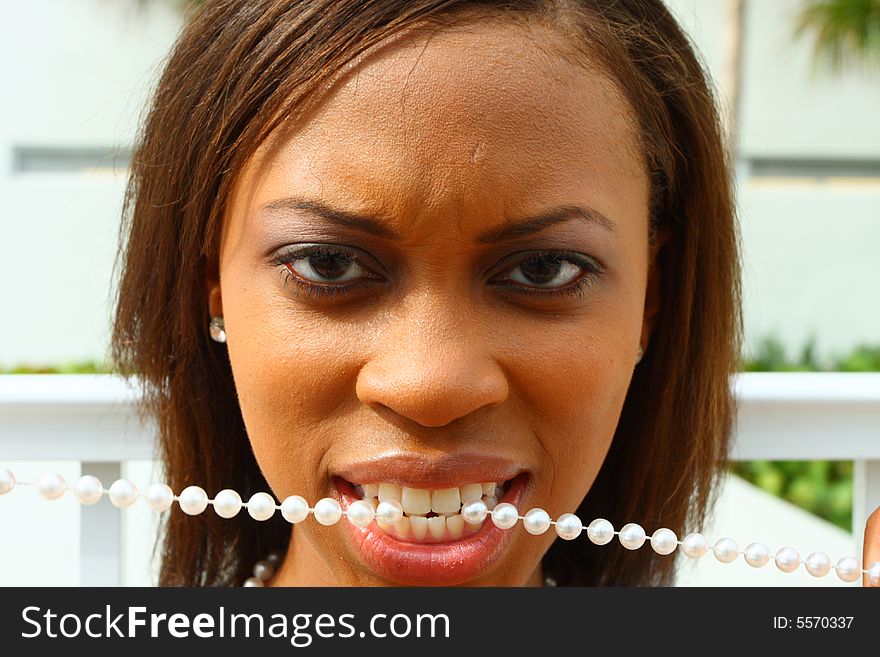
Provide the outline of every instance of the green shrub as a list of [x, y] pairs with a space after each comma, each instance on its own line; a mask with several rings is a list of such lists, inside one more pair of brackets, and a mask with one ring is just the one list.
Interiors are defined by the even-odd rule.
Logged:
[[825, 519], [846, 530], [851, 532], [852, 496], [852, 471], [853, 465], [851, 461], [748, 461], [734, 464], [732, 472], [769, 492]]
[[789, 356], [782, 341], [775, 336], [768, 336], [760, 342], [755, 353], [743, 356], [741, 370], [747, 372], [823, 372], [837, 371], [852, 372], [880, 372], [880, 345], [860, 345], [848, 354], [819, 358], [816, 353], [816, 339], [812, 336], [801, 349], [798, 355], [793, 358]]
[[[851, 521], [852, 507], [852, 462], [820, 461], [751, 461], [732, 464], [731, 468], [734, 473], [767, 491], [799, 506], [827, 520], [848, 531], [852, 531]], [[821, 359], [816, 354], [815, 337], [810, 338], [795, 358], [789, 357], [783, 344], [776, 336], [769, 336], [760, 343], [756, 353], [743, 359], [742, 370], [748, 372], [780, 371], [785, 372], [835, 371], [854, 372], [880, 372], [880, 346], [861, 345], [848, 354]]]
[[100, 363], [95, 361], [86, 361], [82, 362], [75, 362], [59, 365], [41, 365], [23, 364], [12, 367], [0, 367], [0, 374], [110, 374], [115, 372], [115, 369], [104, 363]]

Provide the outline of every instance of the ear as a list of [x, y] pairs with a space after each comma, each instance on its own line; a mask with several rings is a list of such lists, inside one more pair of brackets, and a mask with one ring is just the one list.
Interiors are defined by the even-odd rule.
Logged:
[[659, 253], [672, 234], [672, 229], [665, 225], [659, 228], [654, 241], [649, 246], [649, 257], [647, 282], [641, 338], [642, 349], [647, 352], [649, 342], [657, 321], [662, 303], [662, 284], [663, 268], [660, 262]]
[[211, 318], [223, 316], [222, 301], [220, 288], [219, 273], [217, 265], [218, 264], [214, 263], [208, 266], [205, 277], [206, 294], [208, 301], [208, 310]]

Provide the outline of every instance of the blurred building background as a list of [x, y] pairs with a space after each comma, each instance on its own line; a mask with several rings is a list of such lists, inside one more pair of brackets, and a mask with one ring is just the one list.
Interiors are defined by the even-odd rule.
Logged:
[[[877, 256], [880, 230], [880, 66], [835, 71], [813, 58], [813, 36], [793, 37], [799, 14], [808, 3], [801, 0], [743, 3], [737, 131], [739, 135], [739, 207], [743, 236], [746, 337], [748, 353], [755, 353], [763, 339], [773, 334], [794, 351], [814, 336], [819, 355], [843, 354], [861, 343], [880, 343], [880, 307], [877, 289], [880, 278], [880, 260]], [[731, 39], [730, 0], [670, 0], [670, 5], [704, 54], [714, 78], [724, 89], [729, 72], [725, 56]]]
[[[4, 100], [0, 106], [0, 281], [0, 309], [0, 366], [58, 364], [102, 359], [108, 341], [109, 286], [127, 158], [142, 111], [169, 48], [182, 23], [181, 4], [172, 0], [36, 0], [2, 3], [0, 26], [0, 67]], [[880, 305], [878, 299], [880, 224], [880, 77], [877, 72], [813, 70], [811, 39], [793, 37], [796, 15], [804, 0], [747, 3], [743, 23], [739, 110], [740, 206], [744, 247], [745, 318], [750, 352], [772, 333], [794, 351], [814, 335], [819, 354], [843, 353], [860, 343], [880, 341]], [[715, 80], [723, 79], [730, 21], [726, 21], [726, 0], [673, 0], [668, 2], [703, 53]], [[28, 31], [39, 25], [39, 40]]]
[[[0, 17], [0, 230], [0, 370], [24, 365], [55, 367], [103, 360], [108, 345], [112, 274], [126, 169], [132, 143], [152, 88], [184, 19], [180, 1], [171, 0], [33, 0], [2, 3]], [[815, 359], [841, 357], [862, 344], [880, 344], [880, 256], [880, 76], [877, 68], [834, 71], [814, 64], [812, 35], [794, 36], [795, 25], [806, 0], [746, 1], [737, 40], [729, 0], [668, 0], [671, 7], [698, 46], [714, 79], [727, 94], [738, 88], [737, 114], [739, 208], [742, 226], [747, 356], [758, 354], [765, 339], [774, 335], [787, 353], [795, 354], [812, 339]], [[788, 518], [790, 536], [798, 526], [833, 549], [852, 538], [843, 530], [787, 507], [785, 502], [768, 498], [765, 517]], [[44, 558], [33, 545], [11, 546], [0, 546], [0, 582], [34, 584], [33, 570], [16, 567], [24, 559]], [[764, 494], [737, 479], [723, 505], [726, 528], [743, 525], [736, 509], [750, 508]], [[682, 578], [682, 583], [718, 582], [742, 576], [746, 566], [714, 575], [711, 566]], [[132, 550], [143, 550], [151, 541], [147, 521], [133, 524]], [[0, 514], [18, 514], [24, 524], [34, 512], [0, 497]], [[127, 583], [147, 583], [150, 574], [136, 558]], [[127, 474], [147, 484], [152, 463], [139, 463]], [[742, 44], [736, 67], [730, 64], [731, 43]], [[18, 464], [38, 474], [50, 464]], [[58, 465], [78, 477], [78, 463]], [[76, 522], [60, 513], [56, 527]], [[75, 566], [69, 579], [56, 582], [77, 584]]]

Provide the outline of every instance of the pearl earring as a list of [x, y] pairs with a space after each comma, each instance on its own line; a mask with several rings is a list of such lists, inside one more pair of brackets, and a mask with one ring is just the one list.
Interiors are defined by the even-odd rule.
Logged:
[[211, 338], [215, 341], [221, 343], [226, 343], [226, 335], [224, 321], [222, 316], [217, 317], [212, 317], [209, 328]]
[[636, 364], [637, 364], [642, 360], [644, 353], [644, 352], [641, 346], [639, 346], [637, 353]]

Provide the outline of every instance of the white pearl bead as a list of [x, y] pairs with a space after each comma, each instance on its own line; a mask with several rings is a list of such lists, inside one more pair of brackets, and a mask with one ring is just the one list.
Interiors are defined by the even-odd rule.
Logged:
[[668, 555], [674, 552], [678, 546], [678, 542], [676, 534], [671, 530], [667, 528], [662, 528], [655, 531], [650, 538], [650, 542], [651, 546], [656, 553], [662, 555]]
[[800, 566], [800, 557], [798, 552], [793, 548], [787, 547], [783, 547], [775, 554], [776, 565], [780, 571], [788, 573], [794, 572]]
[[762, 567], [768, 563], [770, 556], [769, 549], [766, 545], [756, 542], [748, 545], [744, 552], [744, 560], [751, 566], [757, 568]]
[[14, 474], [9, 469], [0, 469], [0, 495], [6, 494], [14, 488], [15, 482]]
[[243, 587], [264, 587], [264, 583], [259, 579], [255, 577], [247, 578], [243, 584]]
[[646, 532], [638, 523], [627, 523], [620, 531], [618, 537], [621, 545], [630, 550], [637, 550], [645, 543], [646, 537]]
[[83, 475], [74, 486], [74, 493], [78, 501], [83, 505], [92, 505], [98, 502], [101, 498], [103, 494], [103, 487], [101, 481], [92, 475]]
[[492, 521], [494, 525], [500, 529], [509, 529], [515, 526], [519, 518], [518, 510], [511, 503], [500, 503], [493, 508], [492, 513]]
[[189, 515], [193, 516], [201, 514], [206, 509], [208, 502], [208, 496], [204, 489], [196, 485], [192, 485], [187, 487], [180, 493], [178, 501], [180, 507], [183, 512]]
[[722, 563], [731, 563], [737, 559], [738, 553], [738, 545], [736, 541], [729, 537], [725, 537], [717, 540], [713, 547], [713, 553], [717, 560]]
[[464, 502], [461, 509], [461, 514], [465, 522], [472, 524], [480, 524], [484, 521], [488, 513], [488, 506], [479, 498], [473, 498]]
[[247, 509], [250, 516], [254, 519], [260, 521], [265, 521], [271, 518], [275, 512], [275, 499], [267, 493], [263, 492], [257, 492], [250, 497], [247, 503]]
[[526, 513], [523, 521], [523, 525], [527, 532], [533, 535], [539, 535], [544, 533], [549, 529], [551, 520], [548, 513], [544, 510], [540, 508], [533, 508]]
[[831, 568], [831, 562], [829, 557], [823, 552], [814, 552], [809, 555], [805, 561], [805, 567], [808, 573], [815, 577], [823, 577], [829, 573]]
[[599, 518], [592, 521], [588, 527], [587, 531], [588, 537], [593, 544], [600, 545], [606, 545], [614, 538], [614, 529], [612, 524], [605, 519]]
[[559, 517], [556, 522], [555, 528], [557, 535], [565, 540], [573, 540], [579, 537], [583, 531], [583, 527], [580, 518], [574, 514], [570, 513], [566, 513]]
[[135, 485], [131, 482], [125, 479], [117, 479], [111, 486], [109, 490], [109, 495], [111, 503], [118, 508], [124, 508], [132, 506], [137, 501], [138, 491]]
[[861, 576], [861, 572], [859, 562], [856, 558], [849, 556], [840, 559], [835, 567], [839, 578], [845, 582], [855, 582]]
[[371, 503], [364, 500], [357, 500], [350, 505], [346, 513], [348, 519], [351, 524], [358, 527], [365, 527], [371, 524], [375, 516], [375, 513]]
[[867, 570], [867, 575], [868, 583], [872, 586], [880, 586], [880, 562], [876, 562], [870, 566]]
[[375, 518], [377, 522], [383, 525], [391, 525], [395, 523], [403, 517], [403, 509], [400, 503], [395, 500], [386, 500], [379, 503], [375, 512]]
[[41, 476], [37, 483], [37, 490], [42, 497], [48, 500], [53, 500], [62, 496], [67, 491], [67, 485], [64, 479], [59, 475], [55, 473], [46, 473]]
[[283, 517], [292, 524], [300, 523], [307, 518], [309, 513], [309, 506], [307, 501], [302, 497], [298, 495], [288, 496], [281, 504], [281, 512]]
[[701, 533], [693, 532], [685, 536], [682, 541], [682, 551], [689, 559], [697, 559], [701, 558], [707, 554], [709, 550], [709, 545], [707, 540]]
[[338, 501], [330, 497], [321, 499], [317, 502], [314, 508], [314, 516], [317, 522], [326, 526], [332, 525], [338, 522], [342, 515], [342, 510]]
[[271, 579], [275, 572], [275, 566], [267, 560], [259, 560], [254, 566], [254, 576], [262, 582], [266, 582]]
[[228, 519], [234, 517], [240, 512], [242, 505], [242, 500], [239, 494], [235, 490], [229, 489], [224, 489], [217, 493], [213, 501], [214, 510], [218, 516]]
[[163, 512], [170, 508], [173, 502], [173, 491], [167, 484], [161, 483], [155, 483], [150, 486], [147, 491], [146, 498], [149, 506], [154, 510], [158, 512]]

